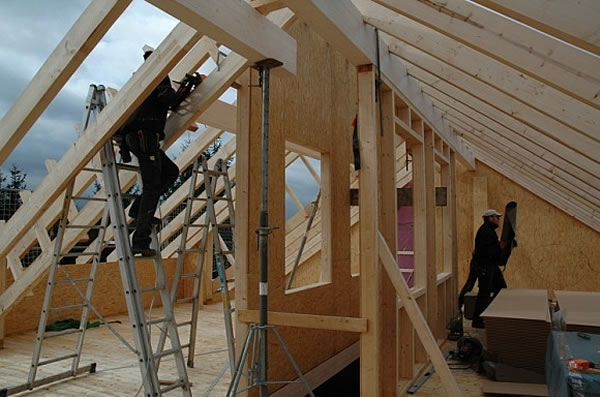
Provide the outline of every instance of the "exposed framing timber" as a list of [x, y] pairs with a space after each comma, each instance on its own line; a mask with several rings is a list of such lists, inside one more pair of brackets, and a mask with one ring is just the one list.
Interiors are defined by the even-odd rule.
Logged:
[[[338, 50], [351, 62], [357, 66], [367, 64], [377, 64], [376, 39], [376, 34], [373, 28], [364, 24], [362, 15], [350, 0], [329, 1], [325, 0], [284, 0], [286, 5]], [[397, 58], [390, 55], [386, 43], [380, 38], [379, 44], [380, 50], [380, 66], [383, 75], [390, 83], [428, 122], [436, 131], [460, 156], [461, 161], [470, 169], [474, 168], [473, 156], [460, 140], [458, 140], [441, 117], [432, 107], [428, 100], [422, 93], [416, 81], [407, 75], [405, 67]]]
[[436, 340], [417, 304], [410, 292], [402, 275], [398, 267], [394, 256], [387, 245], [382, 235], [378, 231], [378, 255], [396, 290], [402, 301], [404, 307], [428, 355], [431, 360], [436, 371], [439, 375], [442, 384], [445, 389], [448, 396], [463, 396], [439, 348]]
[[122, 123], [128, 118], [135, 109], [168, 72], [200, 38], [194, 30], [180, 23], [154, 52], [160, 56], [153, 56], [145, 62], [126, 84], [124, 88], [104, 109], [97, 118], [80, 136], [77, 141], [65, 154], [59, 162], [56, 169], [50, 172], [42, 181], [34, 192], [30, 201], [24, 203], [8, 222], [6, 226], [6, 231], [0, 239], [0, 256], [5, 256], [12, 247], [33, 225], [39, 216], [58, 196], [65, 189], [67, 185], [92, 158], [118, 127]]
[[598, 30], [598, 21], [597, 17], [600, 13], [600, 4], [595, 0], [582, 0], [567, 3], [560, 0], [529, 0], [525, 1], [517, 0], [474, 0], [475, 2], [515, 19], [553, 36], [594, 53], [600, 56], [600, 34]]
[[[344, 332], [352, 332], [363, 333], [367, 331], [367, 319], [363, 318], [335, 316], [295, 313], [274, 312], [269, 311], [268, 315], [270, 324], [280, 326], [307, 328]], [[257, 310], [238, 310], [238, 320], [245, 323], [258, 323], [258, 316], [259, 314]]]
[[486, 9], [462, 0], [446, 0], [442, 3], [431, 3], [415, 0], [374, 0], [386, 8], [380, 7], [366, 0], [355, 0], [361, 10], [370, 16], [375, 15], [377, 19], [386, 24], [381, 29], [398, 22], [394, 17], [393, 12], [398, 13], [414, 21], [451, 38], [458, 43], [466, 45], [509, 66], [596, 108], [600, 108], [600, 98], [597, 94], [600, 89], [600, 80], [597, 72], [600, 68], [600, 58], [541, 33]]
[[269, 20], [244, 1], [230, 0], [204, 0], [200, 2], [189, 0], [148, 0], [149, 2], [200, 32], [219, 42], [223, 43], [234, 51], [247, 59], [250, 64], [268, 58], [273, 58], [283, 62], [283, 68], [294, 75], [296, 71], [296, 44], [295, 40], [274, 23]]
[[[449, 94], [456, 97], [452, 92], [465, 92], [468, 96], [460, 95], [464, 102], [471, 102], [470, 97], [480, 101], [505, 114], [502, 119], [516, 127], [510, 127], [528, 135], [541, 133], [584, 155], [569, 160], [575, 164], [581, 164], [581, 168], [588, 170], [595, 175], [599, 173], [590, 171], [600, 166], [597, 154], [600, 150], [599, 143], [532, 107], [494, 88], [472, 76], [449, 65], [418, 49], [405, 44], [401, 44], [396, 41], [398, 47], [391, 45], [392, 51], [397, 51], [397, 55], [406, 61], [409, 73], [420, 80]], [[516, 125], [511, 119], [519, 121]]]
[[[393, 25], [386, 25], [386, 32], [404, 43], [391, 42], [388, 35], [383, 35], [389, 43], [389, 50], [399, 56], [403, 56], [403, 47], [407, 45], [415, 47], [428, 54], [509, 95], [551, 117], [555, 117], [561, 122], [594, 139], [593, 131], [597, 130], [600, 123], [600, 110], [582, 102], [578, 101], [556, 89], [545, 84], [508, 66], [466, 46], [461, 45], [452, 39], [415, 22], [401, 15], [397, 15], [397, 22]], [[369, 18], [369, 23], [378, 23]]]
[[89, 54], [131, 2], [131, 0], [94, 0], [84, 11], [65, 36], [38, 71], [17, 100], [0, 121], [0, 164], [3, 163], [50, 103]]
[[368, 320], [369, 326], [366, 333], [361, 334], [360, 343], [360, 391], [362, 396], [379, 396], [382, 388], [381, 379], [381, 336], [382, 316], [379, 309], [382, 302], [379, 273], [380, 269], [377, 252], [378, 213], [379, 179], [378, 159], [380, 154], [379, 132], [377, 126], [377, 113], [375, 105], [375, 74], [372, 64], [358, 67], [358, 130], [361, 164], [361, 169], [359, 179], [359, 197], [362, 204], [359, 208], [360, 224], [360, 315]]

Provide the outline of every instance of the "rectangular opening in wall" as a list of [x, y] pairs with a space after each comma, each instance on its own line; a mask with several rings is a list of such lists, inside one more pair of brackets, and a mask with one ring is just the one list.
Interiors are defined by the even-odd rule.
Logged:
[[288, 150], [285, 161], [286, 168], [285, 179], [285, 189], [286, 193], [285, 206], [286, 219], [285, 230], [285, 279], [287, 291], [293, 291], [307, 286], [319, 284], [325, 281], [323, 276], [325, 263], [321, 255], [322, 245], [321, 210], [322, 206], [321, 183], [321, 164], [320, 155], [309, 150], [293, 145], [293, 150]]

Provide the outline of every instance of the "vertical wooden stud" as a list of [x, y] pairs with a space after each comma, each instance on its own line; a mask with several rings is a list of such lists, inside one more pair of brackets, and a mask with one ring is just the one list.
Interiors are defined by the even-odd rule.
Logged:
[[375, 76], [372, 65], [367, 65], [358, 68], [358, 127], [360, 147], [361, 167], [359, 178], [360, 244], [360, 315], [368, 320], [368, 331], [361, 334], [360, 343], [360, 382], [361, 396], [380, 396], [380, 322], [381, 312], [377, 240], [378, 226], [378, 160], [379, 154], [378, 139], [379, 133], [377, 127], [375, 100]]
[[[382, 130], [379, 134], [381, 153], [379, 157], [379, 229], [392, 253], [397, 251], [397, 199], [395, 177], [396, 173], [395, 166], [394, 125], [394, 95], [392, 90], [384, 90], [382, 94]], [[380, 361], [380, 381], [382, 396], [396, 396], [397, 386], [397, 327], [397, 299], [395, 289], [386, 271], [379, 271], [379, 281], [381, 289], [381, 314], [382, 318], [380, 348], [381, 352]]]
[[426, 234], [418, 238], [426, 238], [426, 261], [427, 265], [426, 272], [427, 319], [430, 329], [436, 330], [437, 314], [437, 279], [436, 252], [435, 207], [435, 188], [434, 175], [435, 171], [434, 156], [434, 140], [433, 131], [428, 127], [424, 129], [424, 162], [425, 178]]

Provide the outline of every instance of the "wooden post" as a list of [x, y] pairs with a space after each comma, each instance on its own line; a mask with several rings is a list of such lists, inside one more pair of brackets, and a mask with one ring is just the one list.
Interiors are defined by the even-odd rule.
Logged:
[[[382, 94], [382, 130], [378, 134], [380, 139], [379, 174], [379, 230], [385, 239], [392, 252], [397, 252], [397, 221], [395, 155], [394, 139], [395, 135], [394, 108], [394, 92], [386, 89]], [[379, 271], [379, 281], [381, 289], [381, 314], [380, 361], [380, 380], [382, 396], [395, 396], [397, 391], [397, 307], [396, 291], [389, 277], [385, 271]]]
[[358, 66], [358, 126], [361, 162], [359, 183], [360, 249], [360, 315], [368, 321], [368, 331], [361, 334], [360, 343], [360, 382], [361, 396], [380, 397], [380, 357], [380, 340], [381, 302], [377, 243], [378, 223], [378, 169], [379, 147], [378, 143], [379, 133], [377, 127], [375, 100], [375, 76], [372, 65]]
[[[248, 269], [250, 244], [249, 215], [249, 164], [250, 158], [249, 154], [250, 140], [250, 107], [252, 90], [249, 86], [252, 71], [248, 69], [239, 78], [240, 85], [237, 91], [237, 116], [236, 159], [236, 223], [234, 232], [235, 248], [235, 296], [236, 314], [241, 310], [248, 309]], [[237, 317], [236, 324], [236, 352], [241, 352], [249, 324], [241, 322]], [[240, 387], [246, 379], [242, 378]]]
[[379, 243], [378, 247], [379, 249], [378, 254], [385, 270], [389, 276], [395, 288], [403, 303], [407, 313], [411, 321], [414, 326], [421, 341], [431, 360], [434, 367], [440, 378], [440, 380], [446, 391], [446, 396], [458, 397], [463, 396], [448, 366], [432, 332], [410, 292], [406, 283], [397, 266], [397, 262], [386, 243], [382, 235], [379, 232], [377, 238]]
[[458, 272], [457, 247], [456, 191], [456, 176], [455, 163], [456, 159], [454, 151], [450, 150], [449, 153], [448, 164], [443, 164], [441, 168], [441, 173], [442, 185], [447, 187], [447, 205], [443, 209], [443, 245], [444, 271], [452, 273], [450, 284], [450, 302], [447, 302], [453, 310], [447, 314], [453, 316], [457, 311]]
[[426, 234], [418, 237], [426, 240], [426, 261], [427, 265], [426, 270], [426, 285], [427, 313], [426, 317], [430, 328], [436, 331], [437, 315], [437, 290], [436, 241], [435, 208], [435, 187], [434, 174], [435, 170], [434, 163], [434, 142], [433, 131], [428, 127], [424, 127], [424, 161], [425, 179]]

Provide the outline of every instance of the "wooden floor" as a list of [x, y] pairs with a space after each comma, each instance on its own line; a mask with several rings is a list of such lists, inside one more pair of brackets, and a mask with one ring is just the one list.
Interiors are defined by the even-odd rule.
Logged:
[[[33, 391], [23, 392], [21, 396], [73, 397], [78, 396], [125, 396], [132, 397], [138, 395], [142, 396], [140, 372], [135, 355], [104, 326], [87, 330], [81, 365], [97, 362], [97, 373], [68, 379], [38, 388]], [[195, 396], [204, 396], [225, 369], [227, 357], [222, 304], [205, 305], [199, 316], [198, 337], [196, 343], [195, 366], [188, 370], [189, 379], [193, 384], [192, 391]], [[5, 338], [5, 348], [0, 351], [0, 389], [25, 383], [29, 369], [35, 332], [22, 333]], [[454, 375], [465, 397], [474, 397], [485, 396], [481, 391], [483, 378], [471, 370], [452, 370]], [[75, 337], [71, 335], [50, 339], [45, 343], [41, 359], [45, 359], [68, 353], [67, 349], [73, 349]], [[414, 396], [446, 396], [437, 374], [433, 374]], [[110, 321], [118, 320], [122, 324], [112, 324], [127, 341], [133, 345], [128, 319], [126, 315], [110, 317]], [[173, 359], [161, 361], [160, 380], [174, 380], [176, 374]], [[225, 396], [230, 379], [230, 374], [228, 369], [209, 396]], [[176, 314], [179, 321], [190, 317], [191, 305], [185, 304], [176, 306]], [[187, 343], [188, 328], [181, 328], [180, 335], [182, 343]], [[442, 348], [443, 352], [457, 348], [455, 342], [447, 342]], [[63, 366], [54, 368], [52, 372], [44, 371], [48, 376], [68, 368]], [[153, 335], [153, 339], [158, 339], [158, 329]]]
[[[76, 378], [71, 378], [20, 394], [26, 396], [68, 397], [73, 396], [135, 396], [141, 386], [141, 377], [136, 355], [130, 350], [105, 327], [87, 329], [82, 358], [82, 365], [97, 362], [97, 373]], [[194, 395], [199, 396], [203, 395], [223, 370], [227, 361], [227, 357], [222, 305], [206, 305], [200, 313], [194, 365], [188, 372]], [[5, 338], [5, 348], [0, 351], [0, 389], [25, 383], [29, 369], [35, 333], [33, 331]], [[42, 360], [74, 351], [75, 334], [49, 339], [43, 343]], [[111, 324], [133, 346], [133, 339], [127, 315], [108, 318], [112, 321], [119, 320], [122, 324]], [[173, 358], [162, 360], [158, 377], [162, 380], [174, 380], [176, 373]], [[225, 396], [230, 380], [230, 375], [227, 371], [210, 396]], [[179, 321], [190, 317], [191, 303], [176, 306], [176, 315]], [[180, 333], [181, 343], [187, 343], [189, 327], [182, 327]], [[63, 365], [60, 370], [56, 365], [53, 372], [46, 371], [47, 375], [58, 373], [68, 368]], [[159, 332], [158, 327], [152, 336], [154, 341], [158, 340]], [[143, 389], [138, 395], [144, 396]], [[187, 358], [187, 348], [184, 352]]]

